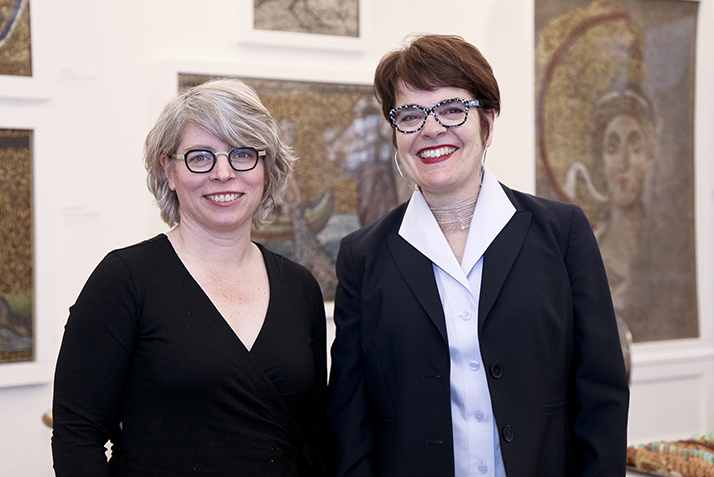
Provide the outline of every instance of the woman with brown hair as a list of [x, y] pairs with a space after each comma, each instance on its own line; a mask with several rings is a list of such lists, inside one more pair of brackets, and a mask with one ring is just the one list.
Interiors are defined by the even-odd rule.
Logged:
[[628, 386], [606, 274], [592, 230], [581, 208], [520, 193], [498, 182], [484, 165], [500, 106], [499, 88], [488, 62], [474, 46], [455, 36], [423, 35], [383, 58], [375, 72], [375, 91], [385, 116], [393, 124], [397, 166], [415, 187], [412, 198], [375, 223], [343, 238], [337, 260], [338, 283], [334, 316], [337, 330], [332, 352], [328, 416], [333, 437], [335, 474], [339, 476], [573, 477], [625, 475]]

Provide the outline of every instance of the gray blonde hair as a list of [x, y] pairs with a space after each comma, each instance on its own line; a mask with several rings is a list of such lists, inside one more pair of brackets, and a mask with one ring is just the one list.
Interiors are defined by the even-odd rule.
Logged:
[[[173, 155], [180, 144], [186, 124], [192, 123], [204, 129], [222, 141], [234, 147], [247, 146], [266, 151], [265, 162], [265, 184], [262, 198], [253, 218], [253, 225], [258, 228], [269, 223], [268, 216], [276, 207], [282, 205], [296, 158], [291, 148], [281, 141], [278, 126], [253, 89], [239, 80], [226, 78], [213, 80], [187, 89], [179, 94], [165, 106], [155, 125], [146, 137], [144, 148], [144, 162], [148, 173], [147, 180], [148, 188], [155, 197], [161, 212], [161, 217], [171, 228], [180, 222], [180, 208], [177, 194], [170, 189], [167, 178], [161, 164], [161, 157]], [[170, 167], [175, 167], [175, 161], [171, 161]]]

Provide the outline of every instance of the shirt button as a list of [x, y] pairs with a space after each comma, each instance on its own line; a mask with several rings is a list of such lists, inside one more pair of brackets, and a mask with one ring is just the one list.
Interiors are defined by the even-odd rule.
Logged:
[[480, 366], [480, 362], [476, 359], [472, 359], [469, 364], [469, 368], [473, 371], [475, 371], [479, 370]]
[[486, 417], [484, 412], [480, 410], [477, 410], [475, 414], [475, 417], [478, 422], [482, 422], [484, 421]]
[[467, 311], [465, 311], [461, 316], [461, 318], [465, 321], [471, 320], [472, 316], [471, 312]]
[[484, 462], [480, 462], [477, 466], [477, 468], [478, 472], [482, 475], [485, 475], [487, 472], [488, 474], [488, 466]]

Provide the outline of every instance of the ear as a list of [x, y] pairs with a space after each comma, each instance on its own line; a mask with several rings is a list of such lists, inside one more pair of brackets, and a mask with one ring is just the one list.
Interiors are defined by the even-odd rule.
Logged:
[[160, 162], [169, 185], [170, 190], [175, 191], [175, 184], [173, 175], [174, 171], [174, 166], [173, 168], [172, 160], [165, 154], [160, 157]]

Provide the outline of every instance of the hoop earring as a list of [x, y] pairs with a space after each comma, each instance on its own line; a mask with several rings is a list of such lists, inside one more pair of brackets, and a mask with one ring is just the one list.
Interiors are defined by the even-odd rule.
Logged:
[[400, 166], [399, 161], [398, 151], [395, 151], [394, 157], [394, 161], [399, 174], [404, 181], [405, 181], [409, 188], [413, 190], [413, 191], [417, 191], [418, 189], [411, 185], [409, 181], [405, 176], [402, 171]]
[[483, 183], [485, 167], [486, 157], [488, 148], [487, 144], [485, 147], [484, 145], [484, 151], [482, 156], [480, 174], [481, 175], [480, 180], [480, 184], [482, 184]]

